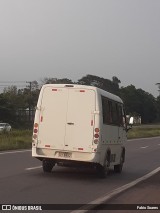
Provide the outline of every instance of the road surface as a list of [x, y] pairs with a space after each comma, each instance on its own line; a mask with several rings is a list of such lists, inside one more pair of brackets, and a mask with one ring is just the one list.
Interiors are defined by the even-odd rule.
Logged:
[[112, 170], [106, 179], [99, 179], [94, 170], [86, 169], [79, 169], [59, 167], [54, 167], [52, 173], [49, 174], [43, 173], [41, 166], [41, 162], [31, 157], [31, 150], [14, 151], [0, 152], [0, 170], [1, 168], [0, 177], [0, 200], [1, 204], [52, 204], [86, 204], [110, 192], [115, 189], [139, 178], [160, 166], [160, 136], [155, 138], [128, 140], [126, 143], [126, 162], [125, 162], [122, 174], [115, 174]]

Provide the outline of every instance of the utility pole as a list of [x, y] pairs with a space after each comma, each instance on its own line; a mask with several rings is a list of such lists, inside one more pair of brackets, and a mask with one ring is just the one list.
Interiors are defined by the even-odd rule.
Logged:
[[29, 97], [30, 95], [29, 100], [29, 123], [31, 120], [31, 101], [32, 87], [32, 82], [30, 80], [29, 82], [25, 82], [29, 84], [29, 88], [30, 92]]
[[158, 87], [159, 97], [160, 95], [160, 83], [156, 83], [156, 84]]

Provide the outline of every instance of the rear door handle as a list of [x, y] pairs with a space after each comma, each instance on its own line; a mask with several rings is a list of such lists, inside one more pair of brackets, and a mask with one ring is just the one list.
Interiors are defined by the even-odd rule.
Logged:
[[66, 124], [70, 125], [74, 125], [74, 123], [70, 122]]

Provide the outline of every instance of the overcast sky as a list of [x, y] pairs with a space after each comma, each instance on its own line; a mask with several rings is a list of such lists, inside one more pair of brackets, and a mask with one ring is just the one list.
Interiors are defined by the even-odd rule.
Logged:
[[40, 80], [46, 77], [67, 78], [75, 81], [88, 74], [96, 75], [104, 78], [111, 79], [116, 75], [121, 81], [120, 86], [126, 86], [132, 84], [152, 94], [156, 97], [158, 94], [158, 87], [154, 84], [160, 81], [160, 0], [0, 0], [0, 81], [25, 81]]

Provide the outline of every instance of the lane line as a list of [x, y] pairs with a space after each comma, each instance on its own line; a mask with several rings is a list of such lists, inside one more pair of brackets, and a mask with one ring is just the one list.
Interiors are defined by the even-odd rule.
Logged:
[[11, 154], [21, 153], [26, 152], [31, 152], [33, 150], [23, 150], [19, 151], [10, 151], [4, 152], [0, 152], [0, 155]]
[[38, 166], [36, 167], [32, 167], [24, 169], [28, 171], [31, 170], [38, 169], [42, 168], [42, 166]]
[[145, 146], [143, 147], [139, 147], [142, 149], [148, 148], [150, 146]]
[[116, 189], [112, 191], [104, 196], [97, 199], [83, 206], [77, 210], [72, 211], [71, 213], [87, 213], [91, 210], [92, 210], [97, 206], [101, 204], [104, 204], [105, 203], [112, 198], [117, 195], [132, 187], [145, 180], [149, 178], [154, 175], [160, 171], [160, 167], [158, 167], [158, 168], [143, 176], [142, 177], [135, 180]]

